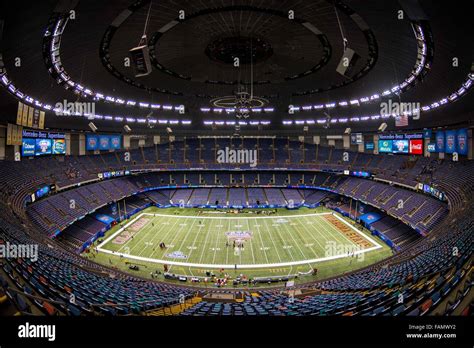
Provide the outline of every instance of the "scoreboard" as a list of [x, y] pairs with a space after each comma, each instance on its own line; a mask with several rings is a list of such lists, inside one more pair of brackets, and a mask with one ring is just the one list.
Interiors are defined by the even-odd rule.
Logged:
[[381, 153], [406, 154], [415, 155], [423, 155], [423, 133], [416, 133], [414, 134], [399, 134], [383, 135], [379, 135], [379, 139], [378, 144], [380, 154]]
[[39, 188], [33, 193], [30, 196], [30, 201], [33, 202], [37, 201], [37, 200], [47, 196], [49, 195], [56, 190], [56, 185], [54, 184], [50, 184], [52, 185], [45, 185]]
[[64, 155], [66, 152], [66, 142], [64, 133], [54, 133], [41, 131], [23, 130], [22, 135], [22, 148], [21, 152], [23, 157], [27, 157], [49, 155]]

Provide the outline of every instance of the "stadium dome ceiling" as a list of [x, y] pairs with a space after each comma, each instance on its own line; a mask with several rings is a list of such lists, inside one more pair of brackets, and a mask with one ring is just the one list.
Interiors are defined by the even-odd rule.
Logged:
[[[1, 50], [8, 77], [22, 91], [45, 103], [53, 104], [64, 101], [88, 100], [86, 95], [78, 96], [64, 83], [58, 85], [53, 66], [48, 66], [49, 49], [47, 32], [58, 22], [57, 8], [75, 4], [75, 18], [63, 23], [58, 50], [64, 72], [77, 83], [96, 92], [152, 105], [185, 105], [185, 115], [163, 109], [155, 110], [103, 102], [97, 103], [97, 112], [106, 115], [125, 115], [162, 117], [192, 120], [193, 129], [205, 128], [203, 121], [222, 119], [224, 115], [203, 114], [199, 109], [210, 106], [210, 99], [234, 94], [240, 84], [249, 88], [252, 71], [255, 95], [267, 99], [275, 112], [255, 118], [270, 120], [273, 129], [281, 128], [283, 119], [317, 119], [324, 116], [325, 109], [288, 115], [288, 105], [315, 105], [346, 101], [380, 93], [406, 80], [415, 69], [419, 58], [419, 43], [411, 19], [398, 19], [399, 1], [335, 1], [322, 0], [300, 1], [260, 0], [155, 1], [137, 0], [91, 1], [64, 1], [50, 0], [26, 4], [20, 1], [7, 5], [3, 11], [5, 22]], [[425, 105], [449, 96], [465, 82], [473, 61], [472, 30], [469, 5], [463, 2], [449, 8], [434, 1], [420, 1], [428, 19], [423, 32], [428, 52], [426, 62], [411, 86], [394, 98], [407, 102], [418, 102]], [[473, 97], [469, 96], [429, 113], [418, 122], [412, 122], [411, 127], [434, 126], [467, 121], [473, 118]], [[151, 75], [135, 78], [132, 68], [123, 65], [129, 50], [139, 43], [148, 16], [147, 34], [153, 68]], [[344, 51], [339, 19], [349, 45], [360, 57], [353, 68], [352, 79], [335, 72]], [[331, 115], [371, 115], [380, 111], [380, 102], [329, 110]], [[84, 119], [58, 118], [54, 121], [57, 127], [85, 127]], [[0, 101], [15, 116], [15, 99], [2, 91]], [[234, 55], [241, 57], [241, 68], [233, 67]], [[361, 127], [378, 127], [380, 122], [369, 122]], [[344, 128], [349, 124], [335, 124], [332, 128]], [[184, 19], [176, 21], [180, 12], [184, 10]], [[294, 19], [288, 19], [288, 11], [294, 11]], [[458, 66], [453, 68], [453, 58], [458, 58]], [[21, 59], [21, 66], [16, 66], [17, 58]], [[112, 128], [123, 125], [109, 123]]]

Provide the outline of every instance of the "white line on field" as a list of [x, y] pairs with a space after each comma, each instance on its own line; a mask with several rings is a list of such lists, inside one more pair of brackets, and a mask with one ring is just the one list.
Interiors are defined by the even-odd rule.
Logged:
[[[315, 263], [343, 258], [353, 255], [357, 255], [369, 252], [383, 247], [375, 241], [358, 230], [353, 226], [335, 214], [334, 216], [376, 246], [369, 248], [349, 253], [314, 259], [297, 261], [268, 264], [245, 264], [241, 265], [229, 264], [208, 264], [190, 263], [156, 259], [120, 253], [105, 249], [102, 247], [125, 229], [132, 224], [143, 215], [150, 215], [170, 217], [170, 215], [152, 214], [142, 213], [128, 223], [108, 238], [97, 247], [98, 251], [108, 254], [125, 257], [131, 259], [153, 263], [164, 264], [188, 267], [207, 268], [213, 269], [228, 268], [234, 268], [235, 266], [240, 269], [273, 268], [294, 266]], [[320, 214], [310, 214], [300, 215], [299, 217], [303, 216], [326, 215], [333, 213], [322, 213]], [[255, 218], [276, 218], [274, 217], [252, 217]], [[201, 218], [216, 218], [214, 217], [198, 217]], [[194, 215], [187, 218], [196, 218]], [[171, 216], [175, 218], [179, 216]], [[223, 217], [219, 217], [220, 220]]]
[[291, 218], [289, 219], [296, 218], [327, 215], [331, 215], [332, 213], [328, 212], [326, 213], [304, 214], [299, 215], [279, 216], [252, 216], [240, 217], [218, 216], [220, 217], [214, 216], [192, 216], [176, 215], [172, 215], [152, 213], [143, 213], [139, 216], [144, 215], [157, 216], [171, 218], [169, 217], [176, 218], [188, 218], [193, 219], [197, 218], [202, 219], [224, 219], [222, 218], [229, 219], [250, 219], [248, 218], [257, 219], [266, 219]]
[[376, 249], [381, 248], [383, 247], [374, 240], [360, 231], [352, 225], [342, 218], [335, 214], [334, 215], [337, 219], [341, 221], [352, 229], [364, 238], [368, 240], [377, 247], [376, 248]]
[[[307, 260], [268, 264], [247, 264], [237, 265], [237, 268], [242, 269], [273, 268], [286, 267], [300, 265], [311, 264], [326, 261], [344, 258], [353, 255], [357, 255], [372, 251], [381, 248], [376, 246], [366, 249], [365, 249], [351, 253], [347, 253], [328, 257]], [[106, 249], [98, 248], [98, 251], [108, 254], [125, 257], [131, 259], [148, 262], [188, 267], [207, 268], [213, 269], [230, 268], [234, 268], [236, 264], [204, 264], [192, 263], [178, 262], [166, 260], [160, 260], [126, 254], [111, 251]]]

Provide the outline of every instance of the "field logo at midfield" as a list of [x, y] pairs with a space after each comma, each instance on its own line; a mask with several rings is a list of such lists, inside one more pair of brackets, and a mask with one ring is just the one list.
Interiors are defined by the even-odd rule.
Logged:
[[232, 241], [243, 241], [250, 240], [252, 237], [252, 233], [249, 231], [231, 231], [226, 233], [227, 238]]
[[248, 150], [246, 149], [234, 150], [227, 147], [223, 150], [217, 150], [217, 162], [223, 164], [249, 164], [252, 168], [257, 166], [257, 150]]
[[180, 251], [175, 251], [171, 253], [166, 255], [166, 257], [170, 258], [181, 259], [187, 259], [187, 255]]

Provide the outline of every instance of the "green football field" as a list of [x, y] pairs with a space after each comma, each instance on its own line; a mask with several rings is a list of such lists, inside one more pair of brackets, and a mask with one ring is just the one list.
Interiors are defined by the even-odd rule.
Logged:
[[[184, 275], [203, 276], [206, 270], [244, 273], [250, 277], [295, 274], [308, 275], [314, 267], [318, 269], [318, 278], [342, 273], [368, 265], [390, 255], [390, 250], [378, 239], [357, 225], [325, 208], [293, 210], [279, 209], [271, 215], [269, 211], [246, 210], [242, 213], [237, 214], [209, 209], [160, 209], [152, 207], [141, 212], [111, 229], [97, 247], [100, 253], [95, 256], [96, 261], [108, 263], [125, 270], [132, 264], [139, 265], [141, 276], [146, 276], [157, 269], [163, 271], [165, 263], [170, 272]], [[159, 247], [162, 242], [165, 247]]]

